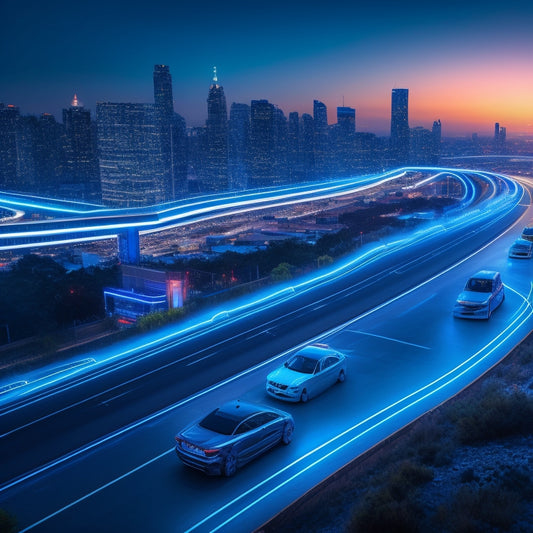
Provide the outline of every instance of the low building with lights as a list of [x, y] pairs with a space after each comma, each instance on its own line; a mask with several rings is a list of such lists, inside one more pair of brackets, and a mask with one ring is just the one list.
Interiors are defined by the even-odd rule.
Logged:
[[119, 325], [126, 327], [134, 325], [141, 316], [156, 312], [165, 311], [183, 306], [187, 293], [187, 275], [180, 272], [168, 272], [162, 271], [121, 264], [122, 282], [122, 288], [105, 288], [104, 293], [105, 308], [107, 316], [115, 317]]

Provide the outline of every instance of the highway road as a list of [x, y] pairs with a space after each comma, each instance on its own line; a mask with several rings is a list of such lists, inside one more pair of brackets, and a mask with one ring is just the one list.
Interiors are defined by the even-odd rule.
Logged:
[[[531, 261], [507, 259], [507, 249], [531, 217], [529, 193], [491, 213], [482, 208], [449, 225], [444, 224], [367, 249], [337, 274], [288, 287], [266, 306], [244, 305], [238, 312], [219, 312], [216, 326], [168, 339], [163, 348], [153, 346], [150, 358], [144, 349], [96, 370], [22, 396], [13, 395], [1, 407], [0, 451], [2, 458], [0, 505], [15, 514], [26, 531], [251, 531], [291, 501], [347, 461], [462, 388], [507, 353], [531, 328]], [[278, 448], [242, 469], [231, 479], [208, 478], [181, 465], [173, 451], [173, 437], [178, 429], [223, 401], [236, 397], [282, 408], [292, 413], [297, 424], [292, 445]], [[349, 355], [348, 380], [305, 405], [286, 405], [267, 397], [264, 390], [265, 375], [283, 361], [295, 346], [318, 339]], [[506, 286], [506, 300], [489, 321], [471, 322], [452, 319], [451, 309], [468, 276], [482, 268], [499, 269]]]

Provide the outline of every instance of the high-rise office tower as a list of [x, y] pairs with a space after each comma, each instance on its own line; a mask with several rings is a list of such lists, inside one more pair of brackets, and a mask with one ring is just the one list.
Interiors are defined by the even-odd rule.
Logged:
[[68, 196], [76, 196], [84, 200], [95, 201], [100, 201], [100, 179], [96, 148], [96, 141], [90, 111], [85, 109], [75, 94], [69, 108], [63, 110], [63, 122], [65, 130], [65, 162], [63, 186], [69, 192]]
[[432, 158], [431, 163], [438, 164], [440, 159], [441, 145], [442, 132], [441, 134], [441, 123], [440, 119], [433, 122], [432, 131]]
[[174, 114], [174, 110], [172, 84], [172, 79], [168, 65], [154, 65], [153, 79], [154, 91], [154, 101], [157, 112], [161, 119], [169, 123], [171, 122]]
[[[63, 179], [66, 168], [67, 159], [66, 156], [66, 145], [68, 140], [65, 133], [65, 128], [63, 124], [57, 122], [53, 115], [46, 113], [42, 113], [38, 120], [37, 131], [34, 147], [34, 153], [36, 176], [39, 184], [38, 188], [41, 193], [51, 196], [69, 196], [68, 192], [63, 186]], [[79, 199], [84, 197], [78, 192], [74, 192], [69, 197]], [[95, 157], [94, 163], [97, 171], [97, 162]], [[97, 185], [99, 191], [99, 179]], [[93, 199], [98, 200], [99, 197]]]
[[335, 126], [335, 170], [341, 175], [347, 175], [355, 172], [355, 140], [356, 118], [356, 111], [354, 108], [342, 106], [344, 107], [337, 107], [337, 123]]
[[315, 129], [313, 117], [307, 113], [303, 113], [301, 119], [300, 148], [302, 163], [302, 177], [304, 181], [311, 180], [315, 175], [315, 150], [314, 146], [315, 142]]
[[302, 172], [300, 154], [300, 129], [299, 116], [298, 112], [290, 112], [289, 114], [287, 140], [287, 159], [289, 175], [289, 180], [292, 182], [298, 182], [302, 180]]
[[165, 172], [164, 181], [164, 195], [167, 200], [172, 200], [184, 195], [187, 190], [187, 166], [186, 143], [186, 132], [184, 119], [174, 111], [174, 107], [172, 87], [172, 79], [168, 65], [154, 65], [153, 77], [155, 110], [161, 137], [161, 148]]
[[12, 105], [6, 105], [0, 102], [0, 187], [10, 189], [16, 189], [17, 183], [17, 132], [19, 125], [20, 118], [19, 107]]
[[105, 204], [115, 207], [136, 207], [156, 204], [166, 201], [167, 197], [164, 189], [166, 172], [161, 146], [161, 135], [155, 106], [151, 104], [120, 103], [98, 102], [96, 111], [98, 135], [98, 147], [100, 154], [100, 167], [102, 194], [102, 200]]
[[391, 132], [390, 143], [393, 160], [399, 164], [404, 164], [408, 162], [409, 154], [409, 150], [410, 134], [408, 118], [408, 89], [392, 89], [391, 114]]
[[433, 154], [433, 132], [422, 127], [415, 127], [410, 130], [410, 151], [409, 160], [412, 164], [421, 165], [431, 164]]
[[337, 107], [337, 121], [338, 129], [342, 137], [346, 137], [353, 136], [356, 130], [356, 110], [350, 107], [346, 107]]
[[229, 189], [247, 189], [249, 173], [248, 166], [249, 162], [248, 157], [250, 137], [250, 106], [243, 103], [232, 103], [230, 110], [229, 127], [228, 155]]
[[215, 66], [213, 78], [209, 91], [207, 102], [208, 106], [208, 117], [206, 123], [207, 145], [205, 172], [203, 179], [203, 186], [206, 191], [222, 191], [228, 189], [228, 125], [226, 101], [223, 88], [218, 82], [217, 72]]
[[313, 103], [314, 136], [315, 168], [317, 177], [322, 178], [329, 175], [329, 154], [328, 131], [327, 108], [325, 104], [315, 99]]
[[505, 145], [506, 135], [506, 127], [500, 127], [500, 124], [496, 121], [494, 131], [494, 148], [496, 153], [503, 153]]
[[250, 173], [249, 188], [255, 188], [269, 186], [274, 184], [276, 179], [273, 162], [275, 155], [275, 131], [274, 120], [275, 106], [266, 100], [252, 100], [251, 105], [250, 153]]
[[272, 184], [275, 185], [286, 184], [289, 180], [289, 174], [287, 161], [288, 151], [288, 124], [287, 119], [281, 108], [274, 106], [274, 156], [272, 161], [274, 173], [274, 180]]
[[172, 161], [172, 145], [173, 137], [172, 133], [174, 114], [172, 87], [172, 81], [168, 65], [154, 65], [153, 77], [154, 99], [156, 119], [160, 132], [160, 137], [162, 157], [164, 169], [163, 186], [165, 200], [166, 199], [170, 200], [175, 198], [175, 188]]

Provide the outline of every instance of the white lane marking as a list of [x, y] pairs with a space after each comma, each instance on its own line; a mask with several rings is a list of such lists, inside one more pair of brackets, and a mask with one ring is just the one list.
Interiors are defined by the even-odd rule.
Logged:
[[359, 330], [354, 330], [348, 329], [347, 331], [358, 334], [370, 336], [390, 341], [407, 345], [427, 350], [431, 350], [431, 348], [426, 346], [421, 345], [388, 337]]
[[[394, 417], [441, 390], [464, 375], [478, 365], [496, 350], [533, 316], [533, 308], [530, 301], [531, 290], [527, 298], [514, 289], [509, 288], [523, 299], [521, 316], [526, 315], [519, 324], [515, 325], [520, 316], [508, 324], [506, 328], [479, 350], [454, 368], [424, 386], [400, 399], [347, 429], [296, 460], [227, 503], [188, 529], [185, 533], [190, 533], [229, 507], [312, 454], [332, 443], [380, 415], [423, 392], [427, 390], [420, 398], [414, 399], [408, 404], [389, 414], [369, 427], [340, 444], [334, 449], [317, 458], [311, 463], [260, 496], [227, 519], [209, 531], [214, 533], [261, 501], [310, 469], [367, 433], [380, 426]], [[501, 340], [478, 359], [474, 359], [499, 339]], [[428, 390], [448, 377], [448, 381], [441, 382], [434, 390]], [[453, 376], [456, 371], [460, 372]]]
[[[288, 350], [216, 384], [149, 416], [135, 422], [91, 444], [38, 469], [1, 487], [0, 493], [49, 469], [102, 444], [139, 426], [192, 401], [204, 395], [263, 367], [310, 343], [325, 339], [350, 325], [355, 323], [398, 300], [428, 284], [442, 276], [483, 251], [510, 231], [519, 223], [522, 216], [502, 233], [474, 252], [414, 287], [362, 314], [346, 323]], [[390, 408], [420, 391], [416, 391], [385, 409]], [[208, 520], [212, 516], [209, 516], [196, 525], [193, 529]], [[455, 369], [435, 380], [437, 381], [452, 373]], [[475, 355], [464, 361], [459, 367], [470, 361]], [[230, 504], [227, 505], [215, 512], [217, 514]], [[326, 445], [325, 443], [312, 452], [316, 451]], [[428, 384], [420, 390], [427, 388], [433, 384]], [[503, 334], [502, 331], [491, 343]], [[527, 307], [531, 308], [531, 304], [526, 301]], [[531, 311], [528, 316], [520, 325], [531, 316]], [[269, 478], [257, 486], [267, 482]], [[511, 337], [510, 333], [504, 340]], [[518, 292], [508, 287], [522, 297]], [[381, 413], [376, 413], [372, 418]], [[339, 438], [342, 434], [334, 438]], [[247, 492], [240, 496], [245, 496]], [[498, 346], [502, 344], [503, 339]]]
[[218, 354], [219, 352], [220, 351], [216, 351], [201, 358], [191, 362], [186, 365], [187, 366], [191, 366], [196, 364], [202, 361], [210, 358]]
[[102, 400], [98, 405], [106, 405], [113, 401], [114, 400], [126, 395], [136, 389], [130, 389], [120, 394], [114, 396], [110, 398]]
[[127, 477], [172, 452], [175, 448], [171, 448], [155, 457], [120, 476], [99, 487], [91, 492], [86, 494], [83, 496], [59, 509], [47, 516], [19, 531], [19, 533], [23, 533], [32, 529], [68, 509], [87, 499]]
[[[300, 462], [332, 443], [347, 435], [364, 424], [374, 419], [424, 391], [429, 389], [445, 379], [451, 378], [434, 389], [427, 392], [420, 398], [390, 414], [370, 427], [341, 444], [335, 449], [316, 459], [315, 461], [262, 495], [211, 531], [216, 531], [265, 498], [328, 457], [405, 410], [432, 395], [457, 379], [476, 366], [485, 359], [506, 341], [520, 327], [533, 315], [533, 308], [528, 300], [531, 296], [531, 291], [527, 298], [512, 288], [507, 287], [523, 299], [521, 315], [528, 313], [521, 323], [516, 325], [520, 316], [514, 320], [501, 332], [483, 347], [467, 359], [443, 375], [415, 391], [409, 394], [338, 434], [279, 470], [221, 507], [188, 529], [186, 533], [194, 530], [235, 503]], [[79, 503], [163, 457], [175, 449], [171, 448], [146, 462], [140, 465], [65, 506], [24, 529], [20, 533], [31, 530], [36, 526]], [[478, 360], [473, 360], [498, 339], [501, 340]], [[145, 420], [154, 418], [161, 413], [156, 413], [143, 421], [133, 424], [133, 426], [141, 425]], [[194, 396], [199, 397], [207, 392], [203, 391]], [[195, 397], [192, 397], [179, 403], [186, 403]], [[451, 376], [463, 367], [457, 376]], [[244, 375], [252, 370], [250, 369], [240, 374]], [[218, 388], [223, 382], [211, 388]], [[236, 376], [225, 381], [233, 381]], [[274, 360], [282, 355], [271, 358]], [[256, 366], [262, 367], [265, 363]], [[120, 431], [125, 432], [127, 427]]]

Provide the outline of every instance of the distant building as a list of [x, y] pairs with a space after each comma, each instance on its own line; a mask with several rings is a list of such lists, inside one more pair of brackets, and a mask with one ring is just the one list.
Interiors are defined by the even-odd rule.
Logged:
[[334, 150], [335, 156], [334, 163], [335, 172], [340, 175], [348, 175], [356, 172], [355, 147], [356, 111], [353, 107], [337, 107], [337, 122], [334, 128]]
[[63, 173], [62, 186], [67, 192], [66, 196], [74, 197], [88, 201], [101, 201], [100, 176], [96, 148], [95, 129], [91, 117], [90, 111], [85, 109], [75, 94], [69, 109], [63, 109], [63, 122], [65, 130], [65, 164]]
[[183, 196], [187, 191], [187, 154], [185, 121], [181, 116], [174, 112], [174, 107], [172, 87], [172, 81], [169, 65], [154, 65], [153, 79], [154, 89], [154, 98], [157, 122], [160, 130], [161, 147], [164, 169], [164, 181], [165, 196], [169, 201]]
[[161, 147], [161, 135], [154, 104], [120, 103], [98, 102], [96, 112], [98, 133], [97, 138], [100, 157], [100, 170], [103, 203], [113, 207], [137, 207], [158, 204], [167, 200], [166, 177], [165, 167]]
[[215, 66], [213, 78], [209, 91], [207, 102], [208, 106], [208, 117], [206, 123], [207, 147], [205, 166], [205, 172], [202, 181], [203, 189], [207, 191], [223, 191], [228, 189], [228, 123], [226, 102], [223, 87], [219, 84]]
[[409, 148], [410, 134], [408, 116], [408, 89], [393, 89], [391, 103], [391, 129], [390, 144], [392, 159], [398, 164], [404, 164], [408, 162], [409, 154]]
[[185, 275], [179, 272], [167, 272], [127, 265], [121, 265], [122, 281], [122, 288], [105, 288], [104, 293], [106, 315], [116, 318], [119, 324], [126, 327], [134, 325], [140, 317], [155, 312], [182, 307], [187, 295], [187, 279]]
[[310, 114], [304, 113], [301, 118], [300, 145], [300, 155], [302, 162], [302, 177], [304, 181], [308, 181], [314, 178], [315, 174], [315, 132], [314, 119]]
[[289, 113], [287, 137], [287, 160], [289, 176], [289, 181], [293, 182], [297, 182], [301, 181], [303, 177], [300, 153], [300, 124], [298, 111]]
[[432, 163], [433, 155], [434, 144], [432, 131], [429, 130], [422, 127], [415, 127], [410, 130], [410, 151], [409, 160], [411, 164], [418, 165], [426, 165]]
[[252, 100], [251, 105], [250, 153], [250, 171], [249, 188], [258, 188], [273, 185], [275, 181], [275, 175], [272, 163], [275, 156], [275, 132], [274, 120], [275, 106], [266, 100]]
[[70, 186], [63, 187], [64, 178], [68, 161], [66, 155], [69, 140], [66, 134], [64, 124], [58, 123], [52, 114], [44, 113], [38, 119], [36, 135], [34, 145], [34, 154], [36, 177], [40, 192], [47, 195], [68, 197], [68, 191], [72, 193], [69, 197], [79, 199], [83, 198], [100, 201], [100, 187], [98, 167], [95, 146], [94, 123], [91, 124], [91, 131], [93, 146], [93, 171], [97, 174], [93, 176], [96, 181], [92, 183], [94, 195], [90, 194], [91, 188], [87, 187], [82, 191], [73, 192]]
[[500, 127], [500, 124], [496, 121], [494, 131], [494, 151], [499, 154], [504, 153], [505, 149], [506, 133], [506, 127]]
[[356, 110], [350, 107], [346, 107], [337, 107], [337, 123], [339, 132], [342, 137], [349, 137], [355, 135], [356, 127]]
[[316, 177], [320, 179], [329, 175], [329, 154], [328, 129], [327, 108], [325, 104], [317, 100], [314, 100], [313, 105], [314, 137], [314, 160]]
[[440, 160], [442, 137], [441, 123], [440, 119], [433, 122], [432, 131], [432, 153], [431, 164], [438, 164]]
[[248, 186], [249, 172], [249, 162], [248, 158], [250, 139], [250, 106], [243, 103], [232, 103], [230, 110], [229, 127], [228, 159], [229, 175], [229, 189], [246, 189]]
[[20, 118], [19, 107], [12, 105], [6, 105], [0, 102], [0, 185], [2, 188], [15, 189], [17, 184], [17, 131]]

